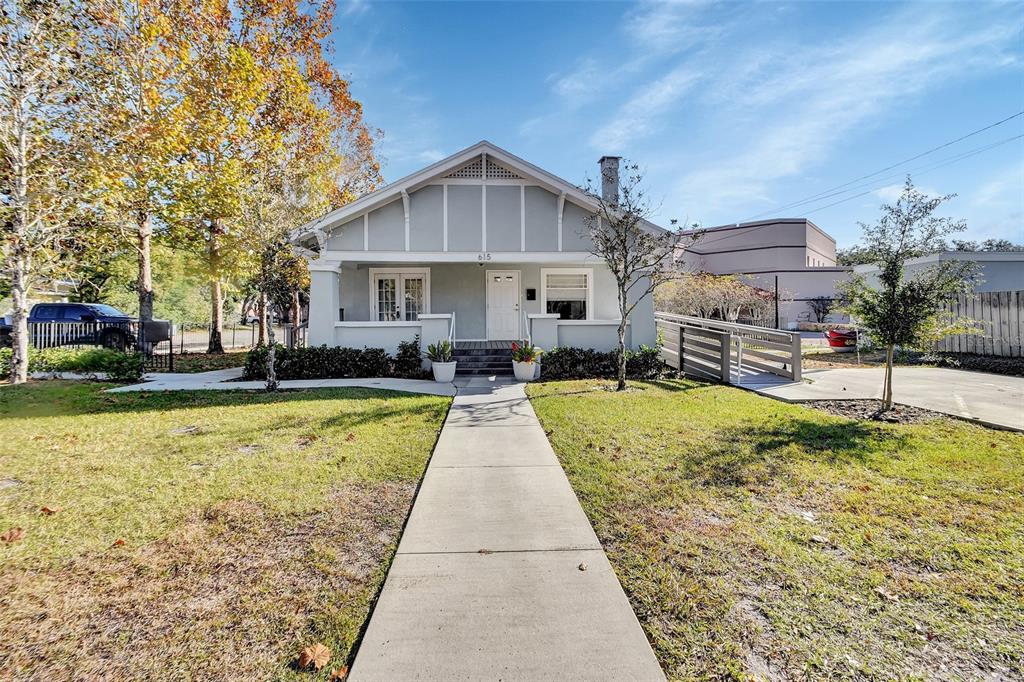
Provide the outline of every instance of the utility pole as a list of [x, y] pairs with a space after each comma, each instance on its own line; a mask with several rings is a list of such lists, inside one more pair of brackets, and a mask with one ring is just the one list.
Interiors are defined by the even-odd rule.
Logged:
[[775, 314], [775, 323], [774, 328], [779, 330], [779, 288], [778, 275], [775, 275], [774, 280], [774, 292]]

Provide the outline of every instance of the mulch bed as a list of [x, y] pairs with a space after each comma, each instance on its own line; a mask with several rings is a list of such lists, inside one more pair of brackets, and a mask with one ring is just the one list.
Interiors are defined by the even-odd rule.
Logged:
[[882, 411], [882, 401], [877, 399], [863, 399], [861, 400], [829, 400], [809, 401], [801, 404], [836, 415], [859, 420], [866, 420], [906, 424], [916, 424], [929, 422], [938, 419], [947, 419], [947, 415], [922, 408], [906, 405], [894, 404], [893, 408], [887, 411]]

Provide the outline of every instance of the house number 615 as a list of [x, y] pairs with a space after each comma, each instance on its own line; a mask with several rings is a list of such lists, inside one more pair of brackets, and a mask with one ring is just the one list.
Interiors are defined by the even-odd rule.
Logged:
[[489, 253], [482, 253], [478, 254], [478, 261], [490, 261], [492, 258], [491, 253], [487, 252]]

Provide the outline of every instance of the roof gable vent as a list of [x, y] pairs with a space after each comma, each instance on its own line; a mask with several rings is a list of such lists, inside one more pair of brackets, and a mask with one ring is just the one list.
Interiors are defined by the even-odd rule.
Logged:
[[[484, 167], [481, 157], [477, 157], [444, 176], [445, 178], [464, 179], [474, 179], [479, 180], [484, 179], [483, 171]], [[488, 157], [486, 161], [486, 179], [491, 180], [495, 179], [516, 180], [523, 179], [518, 173], [494, 161]]]
[[493, 161], [489, 156], [487, 159], [487, 179], [522, 179], [521, 176], [514, 171]]

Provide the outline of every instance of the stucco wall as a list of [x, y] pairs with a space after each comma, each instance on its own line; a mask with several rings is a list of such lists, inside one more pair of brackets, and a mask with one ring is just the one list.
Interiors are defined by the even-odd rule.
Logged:
[[[559, 196], [538, 186], [513, 184], [488, 184], [485, 188], [478, 184], [447, 184], [447, 250], [453, 252], [555, 252], [559, 250], [558, 216]], [[360, 215], [331, 230], [325, 248], [330, 251], [405, 251], [405, 207], [400, 197], [368, 213], [368, 229], [364, 230], [364, 218]], [[440, 252], [445, 250], [444, 230], [445, 220], [445, 187], [438, 184], [426, 186], [409, 193], [409, 251]], [[563, 203], [562, 252], [589, 252], [592, 246], [586, 221], [589, 211], [567, 200]], [[486, 194], [486, 246], [484, 242], [484, 198]]]
[[[904, 269], [907, 276], [911, 276], [933, 266], [940, 260], [973, 260], [978, 264], [981, 282], [975, 286], [975, 292], [1018, 291], [1024, 290], [1024, 253], [1010, 252], [997, 253], [993, 252], [972, 253], [968, 252], [945, 252], [908, 262]], [[865, 266], [856, 266], [855, 270], [866, 277], [869, 283], [877, 283], [877, 266], [867, 265]]]
[[[807, 300], [820, 296], [824, 296], [835, 299], [837, 295], [836, 284], [849, 279], [852, 273], [852, 268], [835, 268], [809, 268], [751, 275], [743, 278], [752, 284], [768, 291], [774, 291], [776, 275], [778, 280], [781, 301], [779, 313], [779, 328], [786, 329], [789, 323], [802, 320], [815, 321]], [[842, 321], [846, 319], [842, 314], [836, 313], [829, 316], [829, 321]]]
[[416, 251], [442, 251], [443, 233], [443, 213], [444, 209], [443, 198], [443, 188], [439, 186], [428, 186], [410, 194], [410, 249]]
[[[568, 267], [564, 264], [524, 263], [480, 266], [474, 263], [408, 264], [408, 267], [430, 267], [430, 313], [456, 313], [456, 337], [462, 339], [486, 339], [486, 277], [489, 270], [520, 270], [521, 292], [521, 305], [527, 314], [541, 313], [541, 268]], [[311, 344], [332, 343], [335, 336], [331, 330], [338, 318], [337, 307], [345, 308], [345, 321], [370, 320], [370, 289], [369, 268], [374, 267], [405, 267], [386, 264], [350, 264], [342, 264], [339, 274], [315, 271], [312, 282], [310, 314], [311, 321]], [[598, 264], [583, 265], [592, 270], [594, 274], [593, 311], [591, 317], [598, 320], [610, 320], [619, 318], [614, 280], [605, 266]], [[634, 344], [654, 345], [655, 335], [653, 299], [648, 297], [635, 308], [631, 320], [630, 338]], [[592, 328], [567, 332], [573, 339], [586, 339]], [[535, 301], [526, 300], [525, 291], [528, 287], [537, 290]], [[326, 302], [335, 300], [334, 311]]]
[[716, 274], [732, 274], [784, 269], [831, 266], [835, 264], [835, 241], [806, 219], [767, 221], [736, 226], [709, 229], [684, 255], [683, 260], [691, 270], [710, 272]]

